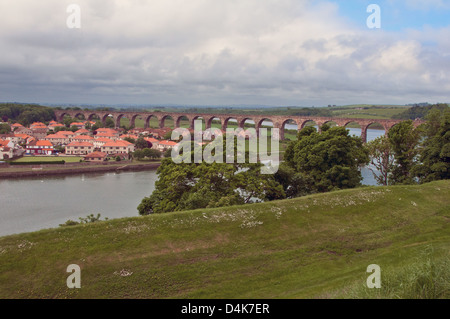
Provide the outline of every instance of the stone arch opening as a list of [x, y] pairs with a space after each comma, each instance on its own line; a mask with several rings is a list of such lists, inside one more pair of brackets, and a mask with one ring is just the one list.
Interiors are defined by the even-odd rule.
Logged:
[[145, 119], [145, 127], [148, 128], [159, 128], [159, 120], [157, 116], [152, 114], [152, 115], [147, 116]]
[[145, 128], [145, 121], [143, 117], [139, 114], [136, 114], [131, 117], [130, 123], [130, 127], [133, 128]]
[[[206, 126], [206, 122], [204, 118], [201, 116], [195, 116], [192, 120], [191, 124], [191, 128], [193, 128], [199, 130], [205, 130]], [[200, 120], [201, 122], [201, 127], [200, 124]]]
[[212, 117], [208, 119], [206, 128], [216, 128], [222, 130], [222, 122], [220, 118], [216, 117]]
[[116, 122], [116, 127], [118, 128], [122, 128], [126, 130], [129, 130], [131, 127], [131, 121], [128, 114], [121, 114], [117, 117]]
[[283, 136], [285, 140], [296, 140], [297, 138], [298, 128], [298, 124], [295, 120], [289, 119], [288, 119], [283, 122], [281, 130], [282, 130], [282, 136]]
[[365, 135], [363, 131], [363, 134], [361, 135], [365, 136], [365, 142], [369, 142], [379, 137], [386, 135], [386, 130], [384, 126], [378, 122], [374, 121], [369, 124], [365, 129]]
[[175, 122], [172, 116], [170, 115], [164, 115], [160, 120], [160, 128], [169, 128], [173, 129], [175, 126]]
[[77, 113], [76, 115], [75, 113], [74, 119], [77, 121], [85, 121], [86, 119], [85, 115], [82, 113]]
[[228, 118], [226, 118], [223, 125], [225, 130], [228, 128], [233, 129], [239, 128], [238, 127], [238, 122], [236, 118], [230, 117]]
[[308, 120], [304, 121], [301, 125], [301, 129], [308, 127], [313, 127], [317, 130], [315, 131], [319, 131], [319, 127], [318, 123], [315, 122], [317, 121], [311, 120]]
[[190, 127], [190, 121], [188, 117], [184, 115], [180, 116], [179, 116], [176, 123], [176, 127], [179, 128], [185, 128], [189, 129]]
[[348, 131], [350, 136], [362, 137], [362, 129], [359, 123], [354, 121], [353, 121], [345, 124], [344, 126], [347, 130]]

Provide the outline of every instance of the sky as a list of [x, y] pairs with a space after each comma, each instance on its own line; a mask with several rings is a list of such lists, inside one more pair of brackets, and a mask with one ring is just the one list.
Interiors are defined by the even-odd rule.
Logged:
[[[94, 0], [0, 0], [0, 101], [51, 104], [160, 105], [218, 105], [317, 106], [359, 104], [397, 104], [450, 102], [450, 0], [344, 0]], [[367, 21], [377, 21], [367, 9], [370, 4], [378, 4], [380, 28], [369, 28]], [[80, 8], [79, 20], [73, 11], [66, 11], [72, 3]]]

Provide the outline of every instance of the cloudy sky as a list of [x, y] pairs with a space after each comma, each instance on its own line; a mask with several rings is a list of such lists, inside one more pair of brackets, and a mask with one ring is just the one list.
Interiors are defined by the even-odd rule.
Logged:
[[[401, 104], [420, 102], [450, 102], [450, 0], [347, 0], [343, 1], [307, 0], [13, 0], [0, 0], [0, 102], [12, 101], [46, 103], [101, 104], [268, 105], [321, 106], [331, 104], [339, 105], [360, 103]], [[367, 6], [372, 3], [378, 4], [381, 9], [381, 29], [369, 29]], [[76, 21], [67, 9], [71, 3], [80, 7], [81, 28], [69, 28], [67, 23]]]

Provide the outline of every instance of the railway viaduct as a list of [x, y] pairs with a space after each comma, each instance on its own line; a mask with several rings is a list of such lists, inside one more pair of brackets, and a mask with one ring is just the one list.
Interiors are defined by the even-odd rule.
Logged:
[[[191, 129], [194, 127], [194, 121], [198, 119], [204, 119], [207, 128], [211, 128], [213, 121], [220, 121], [222, 130], [226, 130], [230, 120], [237, 121], [239, 127], [244, 128], [245, 121], [254, 121], [257, 133], [264, 121], [271, 121], [274, 128], [280, 129], [280, 138], [284, 140], [284, 128], [286, 124], [296, 124], [299, 130], [303, 129], [308, 122], [315, 122], [320, 127], [325, 124], [333, 122], [340, 126], [345, 127], [351, 123], [355, 123], [359, 125], [361, 129], [361, 137], [364, 143], [367, 141], [367, 130], [369, 126], [376, 123], [382, 126], [387, 134], [392, 127], [402, 121], [400, 120], [364, 119], [348, 118], [326, 117], [296, 116], [258, 115], [226, 114], [179, 113], [167, 112], [131, 112], [84, 110], [55, 110], [56, 121], [63, 121], [63, 118], [67, 115], [73, 118], [82, 116], [87, 120], [99, 120], [104, 124], [109, 116], [119, 128], [121, 119], [124, 117], [130, 120], [130, 127], [134, 127], [136, 119], [139, 118], [145, 122], [145, 128], [149, 128], [152, 117], [158, 121], [160, 128], [163, 128], [166, 119], [172, 118], [175, 124], [175, 128], [179, 127], [182, 120], [189, 121]], [[413, 125], [418, 126], [424, 122], [420, 120], [416, 120]]]

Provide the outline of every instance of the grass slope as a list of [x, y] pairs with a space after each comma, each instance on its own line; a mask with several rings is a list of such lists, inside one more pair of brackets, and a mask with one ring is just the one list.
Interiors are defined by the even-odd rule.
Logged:
[[[121, 219], [10, 236], [0, 238], [0, 298], [428, 298], [449, 298], [449, 292], [450, 192], [450, 182], [442, 181], [419, 186], [372, 187], [322, 194], [296, 199], [236, 207], [201, 210], [152, 216]], [[369, 289], [364, 286], [369, 275], [366, 270], [369, 264], [378, 264], [382, 271], [382, 289]], [[69, 264], [78, 264], [81, 268], [81, 289], [68, 289], [66, 285], [67, 274], [66, 269]]]

